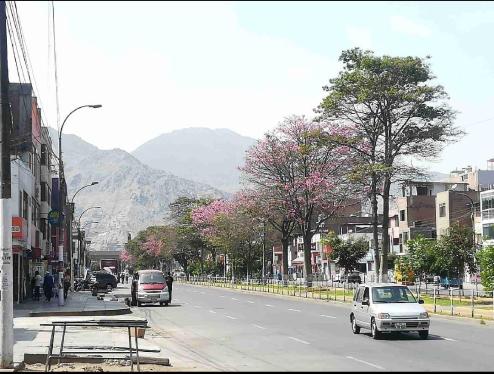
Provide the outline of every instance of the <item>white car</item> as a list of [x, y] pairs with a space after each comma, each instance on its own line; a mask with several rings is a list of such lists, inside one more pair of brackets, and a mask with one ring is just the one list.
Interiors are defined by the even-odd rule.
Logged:
[[429, 333], [430, 321], [428, 313], [422, 305], [424, 300], [417, 301], [407, 286], [387, 283], [388, 284], [364, 284], [359, 286], [354, 295], [352, 310], [350, 314], [350, 320], [353, 333], [358, 334], [361, 328], [370, 329], [374, 339], [380, 338], [383, 332], [390, 332], [397, 331], [408, 332], [417, 331], [419, 335], [422, 339], [427, 339]]

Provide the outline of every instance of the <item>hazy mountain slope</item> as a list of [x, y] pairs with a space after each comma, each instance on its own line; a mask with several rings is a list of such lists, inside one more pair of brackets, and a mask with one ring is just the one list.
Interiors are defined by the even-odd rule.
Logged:
[[92, 206], [101, 206], [103, 209], [91, 209], [84, 214], [81, 220], [82, 224], [97, 220], [98, 224], [88, 225], [86, 228], [94, 249], [106, 249], [119, 248], [126, 241], [128, 231], [134, 235], [140, 230], [150, 225], [165, 223], [164, 217], [168, 214], [168, 204], [180, 196], [201, 196], [222, 197], [224, 193], [207, 185], [184, 179], [163, 171], [153, 169], [143, 164], [127, 152], [119, 149], [107, 150], [100, 150], [75, 135], [64, 135], [62, 146], [64, 156], [65, 172], [70, 200], [79, 188], [94, 181], [100, 182], [96, 185], [86, 188], [78, 193], [74, 201], [76, 205], [76, 218], [78, 218], [83, 210]]
[[237, 168], [243, 164], [246, 150], [257, 141], [252, 138], [242, 136], [228, 129], [186, 128], [161, 135], [145, 143], [132, 152], [135, 157], [152, 168], [168, 171], [173, 174], [181, 177], [208, 184], [222, 190], [231, 192], [240, 189], [239, 182], [240, 173]]

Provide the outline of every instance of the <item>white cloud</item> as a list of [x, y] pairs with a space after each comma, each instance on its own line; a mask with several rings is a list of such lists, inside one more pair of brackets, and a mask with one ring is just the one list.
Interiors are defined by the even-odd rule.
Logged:
[[400, 32], [411, 36], [426, 37], [430, 36], [431, 32], [429, 28], [422, 24], [413, 21], [409, 19], [402, 16], [391, 16], [390, 21], [391, 28], [395, 31]]
[[353, 47], [359, 47], [363, 49], [373, 49], [372, 42], [372, 37], [369, 29], [354, 26], [350, 26], [346, 28], [346, 34]]

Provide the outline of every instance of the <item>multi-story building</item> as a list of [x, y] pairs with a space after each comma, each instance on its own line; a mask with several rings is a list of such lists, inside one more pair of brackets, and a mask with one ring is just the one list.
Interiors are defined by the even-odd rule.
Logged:
[[46, 268], [42, 260], [43, 252], [42, 248], [47, 244], [42, 242], [41, 207], [41, 156], [43, 139], [41, 125], [41, 116], [36, 97], [33, 98], [32, 85], [23, 83], [11, 83], [9, 87], [9, 96], [11, 108], [13, 128], [12, 130], [11, 157], [12, 194], [11, 201], [13, 251], [14, 301], [21, 302], [31, 291], [30, 280], [36, 270], [42, 271]]
[[494, 189], [489, 190], [480, 192], [480, 206], [481, 216], [482, 238], [483, 239], [482, 244], [484, 246], [489, 246], [494, 245]]
[[487, 169], [483, 169], [473, 168], [472, 166], [468, 166], [459, 170], [455, 170], [450, 173], [450, 180], [454, 182], [464, 182], [468, 183], [468, 187], [470, 190], [481, 191], [489, 190], [494, 188], [494, 158], [487, 161]]
[[468, 183], [464, 182], [434, 181], [409, 181], [402, 184], [402, 196], [395, 198], [394, 202], [396, 207], [394, 211], [390, 211], [390, 226], [389, 224], [390, 247], [392, 251], [398, 254], [403, 254], [407, 253], [407, 244], [408, 240], [413, 239], [419, 235], [429, 238], [436, 238], [436, 194], [453, 189], [454, 188], [458, 191], [467, 191]]
[[[444, 191], [436, 195], [436, 222], [437, 236], [440, 237], [446, 234], [452, 225], [457, 224], [471, 228], [475, 231], [475, 226], [472, 226], [472, 212], [474, 212], [474, 219], [480, 220], [480, 213], [475, 207], [479, 201], [479, 191], [467, 191], [463, 192], [453, 191]], [[475, 206], [472, 209], [472, 200]]]

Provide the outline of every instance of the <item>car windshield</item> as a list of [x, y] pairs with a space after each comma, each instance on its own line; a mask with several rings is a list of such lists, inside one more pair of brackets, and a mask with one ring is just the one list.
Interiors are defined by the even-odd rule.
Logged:
[[389, 287], [384, 286], [382, 287], [372, 287], [372, 299], [374, 303], [416, 303], [416, 299], [408, 288], [404, 286], [402, 287], [391, 286]]
[[158, 283], [165, 283], [165, 280], [163, 274], [159, 272], [152, 272], [148, 273], [143, 273], [139, 275], [139, 281], [141, 284]]

